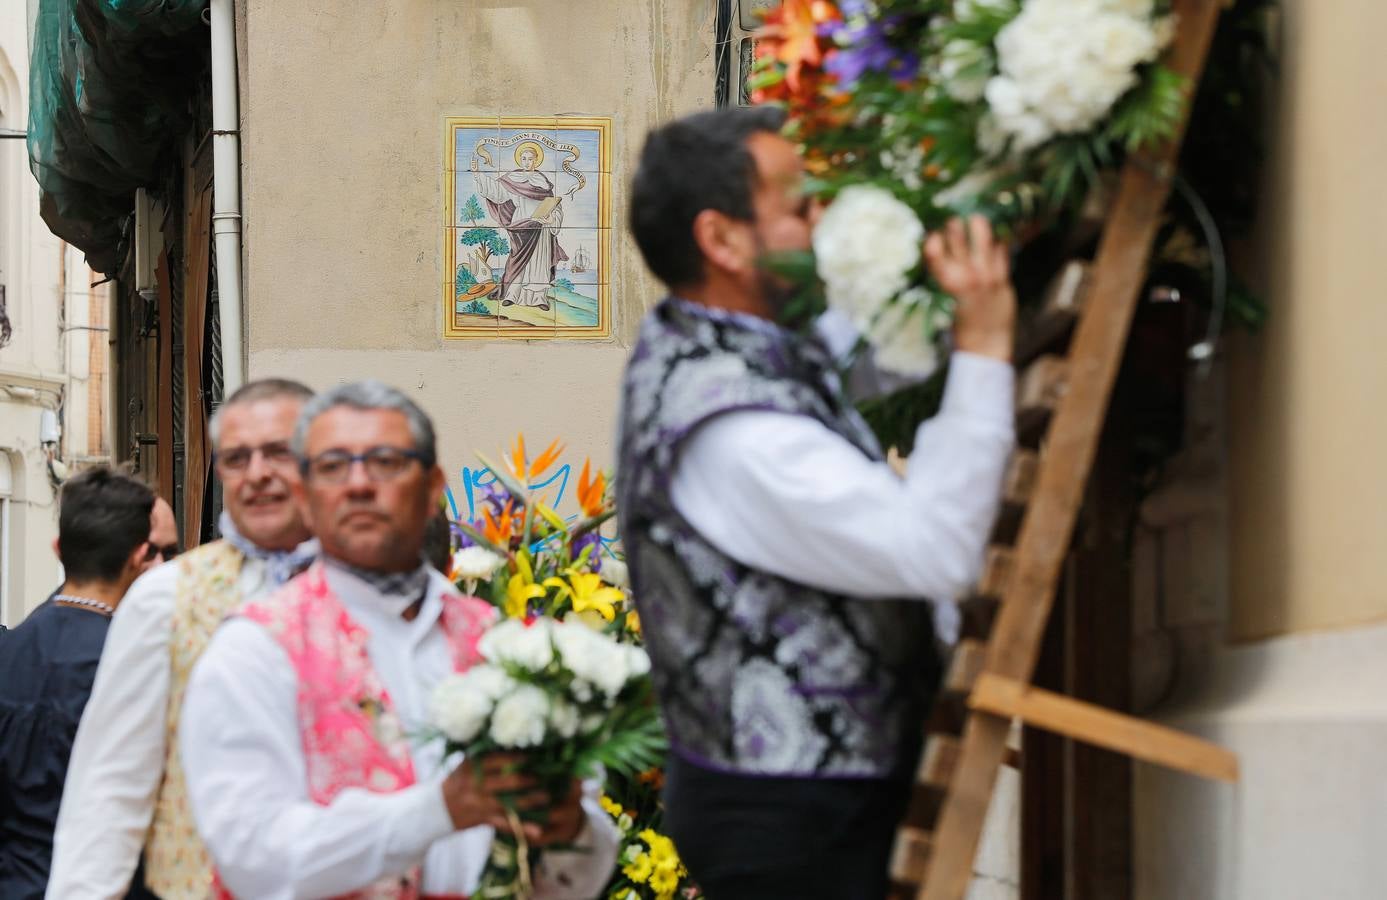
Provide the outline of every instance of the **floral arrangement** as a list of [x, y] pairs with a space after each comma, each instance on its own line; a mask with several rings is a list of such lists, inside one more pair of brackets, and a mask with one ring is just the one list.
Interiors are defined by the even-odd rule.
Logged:
[[617, 826], [622, 836], [622, 846], [619, 856], [620, 870], [604, 895], [610, 900], [672, 900], [677, 897], [683, 900], [700, 900], [703, 896], [701, 890], [688, 880], [688, 873], [671, 840], [653, 828], [639, 826], [636, 814], [608, 795], [601, 797], [602, 806]]
[[919, 264], [923, 234], [954, 215], [981, 212], [1002, 228], [1036, 227], [1077, 209], [1121, 155], [1172, 135], [1186, 102], [1185, 83], [1156, 60], [1175, 31], [1164, 0], [839, 0], [786, 0], [767, 20], [759, 44], [754, 101], [783, 103], [790, 115], [792, 135], [803, 144], [813, 190], [835, 200], [815, 231], [812, 260], [801, 256], [777, 260], [779, 269], [813, 288], [803, 302], [840, 308], [858, 324], [883, 368], [924, 375], [936, 368], [938, 339], [951, 322], [952, 305]]
[[616, 514], [605, 473], [593, 472], [590, 461], [585, 461], [578, 478], [576, 492], [581, 516], [567, 522], [553, 509], [546, 496], [536, 496], [529, 486], [543, 478], [564, 452], [557, 440], [531, 461], [522, 434], [499, 467], [478, 453], [479, 460], [492, 471], [496, 480], [485, 487], [477, 521], [453, 523], [460, 546], [452, 561], [452, 580], [466, 592], [490, 600], [507, 618], [528, 619], [541, 615], [560, 619], [573, 612], [593, 625], [619, 632], [639, 633], [639, 619], [625, 596], [626, 576], [624, 560], [604, 541], [599, 528]]
[[[566, 621], [537, 616], [530, 620], [504, 619], [483, 634], [478, 646], [484, 662], [442, 681], [431, 698], [432, 721], [444, 738], [447, 753], [460, 751], [473, 758], [497, 751], [524, 752], [526, 769], [551, 796], [564, 796], [572, 779], [597, 777], [607, 772], [633, 775], [659, 763], [663, 756], [663, 733], [651, 695], [648, 659], [642, 649], [595, 630], [575, 616]], [[497, 837], [479, 892], [486, 897], [524, 896], [529, 869], [528, 850], [518, 834]]]
[[[529, 770], [553, 791], [566, 787], [570, 778], [604, 774], [608, 793], [603, 802], [623, 833], [622, 861], [606, 893], [616, 898], [698, 897], [669, 839], [658, 835], [665, 741], [654, 705], [648, 658], [642, 648], [639, 620], [629, 595], [625, 562], [600, 528], [616, 514], [608, 477], [585, 460], [575, 484], [579, 513], [568, 522], [529, 485], [543, 483], [564, 452], [557, 440], [532, 460], [520, 435], [499, 466], [477, 455], [496, 477], [485, 489], [476, 520], [454, 523], [455, 544], [450, 577], [464, 592], [490, 600], [501, 618], [478, 642], [484, 662], [441, 683], [432, 701], [433, 724], [450, 749], [476, 755], [499, 750], [522, 751], [531, 761]], [[527, 851], [520, 843], [499, 838], [483, 882], [484, 896], [519, 896]], [[636, 860], [643, 851], [651, 869]]]

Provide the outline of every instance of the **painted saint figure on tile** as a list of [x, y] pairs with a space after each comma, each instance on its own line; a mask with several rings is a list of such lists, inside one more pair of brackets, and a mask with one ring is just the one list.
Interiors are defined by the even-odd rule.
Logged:
[[555, 284], [557, 264], [569, 258], [559, 244], [558, 236], [563, 220], [562, 199], [556, 196], [554, 182], [538, 168], [545, 158], [543, 147], [536, 141], [527, 141], [518, 145], [514, 156], [518, 169], [500, 174], [481, 171], [476, 156], [472, 162], [473, 177], [491, 215], [507, 232], [510, 251], [499, 284], [500, 306], [533, 306], [545, 311], [550, 309], [549, 292]]
[[561, 117], [542, 119], [447, 119], [449, 163], [446, 173], [445, 280], [445, 337], [524, 338], [604, 337], [610, 334], [610, 119]]

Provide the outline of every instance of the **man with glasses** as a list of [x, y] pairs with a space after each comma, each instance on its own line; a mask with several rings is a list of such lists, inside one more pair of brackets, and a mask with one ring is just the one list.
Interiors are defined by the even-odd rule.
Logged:
[[149, 538], [151, 549], [150, 568], [160, 563], [170, 561], [180, 553], [178, 529], [174, 511], [168, 502], [159, 496], [155, 501], [151, 516], [151, 528]]
[[154, 496], [150, 489], [128, 476], [103, 467], [85, 471], [64, 483], [59, 502], [59, 534], [56, 547], [66, 576], [61, 588], [14, 630], [0, 637], [0, 896], [8, 900], [29, 900], [43, 897], [49, 873], [54, 831], [74, 736], [91, 688], [113, 613], [120, 607], [130, 585], [147, 567], [151, 558], [149, 535]]
[[193, 673], [180, 733], [190, 803], [225, 888], [235, 896], [274, 900], [303, 896], [456, 897], [475, 893], [496, 830], [509, 828], [500, 795], [511, 793], [518, 807], [548, 807], [544, 821], [523, 826], [531, 847], [549, 847], [534, 868], [535, 898], [592, 898], [599, 894], [615, 864], [617, 835], [596, 801], [595, 786], [555, 799], [535, 792], [531, 779], [508, 772], [515, 758], [500, 756], [447, 768], [438, 744], [412, 739], [426, 729], [429, 694], [443, 678], [477, 660], [476, 642], [496, 613], [487, 603], [462, 596], [422, 558], [426, 530], [445, 489], [430, 419], [401, 392], [369, 380], [324, 393], [306, 406], [294, 435], [304, 477], [296, 489], [322, 546], [322, 559], [272, 597], [248, 606], [219, 629]]
[[[295, 420], [313, 392], [295, 381], [268, 379], [245, 384], [226, 401], [210, 422], [216, 472], [222, 482], [225, 510], [219, 524], [223, 539], [186, 552], [172, 565], [158, 567], [135, 583], [116, 615], [75, 744], [57, 830], [53, 872], [47, 896], [61, 900], [108, 900], [125, 896], [144, 854], [144, 882], [164, 900], [203, 899], [213, 891], [213, 871], [188, 810], [182, 768], [175, 739], [188, 675], [220, 621], [244, 603], [279, 587], [308, 565], [317, 551], [292, 493], [300, 477], [291, 444]], [[176, 535], [159, 552], [177, 553]]]

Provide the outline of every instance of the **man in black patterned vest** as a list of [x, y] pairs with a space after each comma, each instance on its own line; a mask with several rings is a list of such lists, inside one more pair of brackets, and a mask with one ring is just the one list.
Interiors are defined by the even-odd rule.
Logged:
[[976, 579], [1000, 496], [1004, 465], [1013, 444], [1011, 348], [1015, 305], [1006, 255], [985, 221], [953, 222], [922, 249], [933, 275], [957, 300], [954, 346], [942, 410], [920, 427], [905, 475], [896, 475], [858, 412], [849, 386], [883, 385], [869, 362], [840, 371], [859, 336], [848, 320], [832, 311], [798, 328], [784, 319], [790, 290], [763, 268], [767, 253], [807, 249], [819, 207], [802, 191], [803, 166], [794, 146], [780, 136], [781, 114], [766, 108], [703, 113], [669, 124], [649, 136], [632, 189], [631, 228], [647, 263], [671, 293], [647, 315], [624, 376], [618, 481], [621, 531], [671, 746], [666, 794], [667, 826], [690, 870], [712, 900], [781, 897], [863, 900], [884, 896], [893, 833], [903, 813], [926, 710], [941, 671], [935, 634], [949, 638], [951, 601]]

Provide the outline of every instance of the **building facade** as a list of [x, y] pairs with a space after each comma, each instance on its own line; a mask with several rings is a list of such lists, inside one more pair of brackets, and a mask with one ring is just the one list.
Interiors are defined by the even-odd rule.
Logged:
[[1347, 0], [1329, 7], [1304, 0], [1282, 0], [1277, 84], [1258, 232], [1251, 250], [1252, 269], [1272, 311], [1264, 334], [1235, 338], [1228, 348], [1226, 382], [1203, 387], [1202, 414], [1177, 473], [1149, 502], [1137, 559], [1138, 647], [1165, 646], [1163, 699], [1152, 711], [1170, 724], [1199, 732], [1239, 753], [1243, 781], [1231, 788], [1139, 766], [1134, 781], [1136, 896], [1142, 900], [1283, 900], [1378, 897], [1387, 883], [1387, 858], [1378, 850], [1387, 828], [1387, 786], [1379, 764], [1387, 733], [1387, 595], [1381, 551], [1387, 544], [1387, 482], [1379, 468], [1387, 427], [1379, 408], [1387, 383], [1387, 364], [1378, 344], [1387, 329], [1379, 265], [1387, 246], [1387, 121], [1378, 113], [1387, 85], [1378, 44], [1387, 23], [1387, 9], [1372, 0]]
[[[108, 461], [110, 444], [107, 387], [107, 287], [92, 287], [99, 278], [84, 263], [82, 254], [52, 235], [39, 217], [38, 188], [29, 172], [24, 140], [0, 136], [0, 624], [14, 625], [61, 583], [61, 569], [52, 547], [57, 533], [56, 487], [65, 476], [85, 464]], [[23, 2], [0, 6], [0, 135], [24, 133], [27, 122], [29, 22]]]

